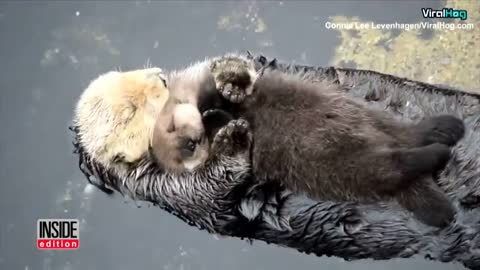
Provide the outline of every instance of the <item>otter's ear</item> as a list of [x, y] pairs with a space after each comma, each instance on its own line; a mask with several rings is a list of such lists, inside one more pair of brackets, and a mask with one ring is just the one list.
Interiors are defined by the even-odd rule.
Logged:
[[135, 115], [137, 108], [134, 103], [129, 100], [128, 99], [125, 103], [125, 106], [123, 107], [120, 115], [123, 122], [129, 122]]

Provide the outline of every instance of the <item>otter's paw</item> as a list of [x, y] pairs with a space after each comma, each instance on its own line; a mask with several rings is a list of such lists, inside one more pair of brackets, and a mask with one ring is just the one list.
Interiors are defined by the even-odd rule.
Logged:
[[226, 126], [225, 126], [218, 131], [213, 140], [212, 150], [216, 153], [231, 156], [243, 153], [248, 153], [251, 143], [252, 139], [252, 135], [249, 128], [249, 123], [243, 119], [231, 120]]
[[450, 115], [442, 115], [438, 116], [431, 117], [421, 121], [417, 126], [420, 138], [420, 145], [426, 145], [436, 143], [444, 144], [450, 146], [454, 146], [464, 135], [465, 131], [465, 127], [464, 122], [460, 119], [454, 116]]
[[224, 57], [212, 62], [210, 69], [214, 77], [216, 87], [223, 97], [233, 103], [240, 103], [244, 101], [245, 97], [251, 94], [253, 90], [253, 85], [256, 79], [256, 72], [252, 63], [239, 57]]
[[219, 123], [219, 125], [224, 126], [228, 124], [232, 119], [233, 121], [233, 117], [231, 114], [224, 110], [220, 109], [211, 109], [202, 113], [202, 120], [204, 124], [204, 125], [212, 123]]
[[221, 128], [227, 125], [234, 118], [229, 113], [223, 110], [219, 109], [213, 109], [205, 111], [202, 115], [202, 120], [207, 137], [211, 143], [212, 139], [216, 135], [220, 128]]

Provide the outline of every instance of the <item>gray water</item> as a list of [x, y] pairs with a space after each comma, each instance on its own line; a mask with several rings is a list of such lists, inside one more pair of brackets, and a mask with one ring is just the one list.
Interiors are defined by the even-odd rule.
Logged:
[[[293, 250], [256, 242], [252, 245], [237, 239], [217, 238], [187, 225], [159, 209], [124, 201], [119, 195], [109, 199], [103, 194], [86, 186], [86, 181], [78, 169], [75, 157], [72, 153], [71, 138], [68, 128], [76, 100], [89, 81], [101, 73], [120, 67], [124, 70], [142, 67], [147, 60], [166, 69], [182, 67], [192, 61], [234, 50], [253, 50], [288, 61], [316, 65], [328, 65], [335, 47], [338, 43], [337, 33], [324, 27], [328, 16], [340, 14], [372, 19], [378, 22], [407, 22], [418, 19], [420, 7], [439, 7], [437, 2], [415, 1], [393, 1], [251, 2], [172, 2], [162, 1], [140, 2], [85, 2], [63, 1], [37, 2], [0, 2], [0, 117], [1, 121], [0, 146], [0, 269], [10, 270], [19, 269], [103, 269], [165, 269], [194, 270], [255, 269], [262, 270], [295, 269], [301, 270], [316, 269], [366, 269], [370, 270], [385, 269], [463, 269], [459, 266], [434, 263], [418, 259], [375, 262], [371, 261], [345, 262], [337, 258], [322, 258], [301, 254]], [[77, 218], [81, 220], [80, 249], [75, 251], [44, 251], [36, 249], [36, 219], [41, 218], [63, 218]]]

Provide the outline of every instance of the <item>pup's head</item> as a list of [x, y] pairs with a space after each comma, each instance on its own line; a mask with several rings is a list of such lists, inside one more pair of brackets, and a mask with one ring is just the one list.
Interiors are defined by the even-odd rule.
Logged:
[[192, 171], [201, 166], [207, 161], [209, 154], [209, 144], [202, 121], [202, 117], [197, 107], [189, 103], [179, 104], [173, 102], [167, 104], [162, 111], [157, 119], [154, 129], [150, 151], [157, 163], [166, 170], [179, 171]]
[[74, 124], [78, 128], [79, 142], [89, 154], [93, 158], [106, 168], [119, 168], [123, 165], [133, 163], [141, 159], [146, 152], [147, 154], [157, 114], [164, 107], [170, 93], [166, 87], [166, 81], [159, 68], [149, 68], [125, 72], [112, 71], [104, 74], [93, 80], [80, 97], [75, 111]]

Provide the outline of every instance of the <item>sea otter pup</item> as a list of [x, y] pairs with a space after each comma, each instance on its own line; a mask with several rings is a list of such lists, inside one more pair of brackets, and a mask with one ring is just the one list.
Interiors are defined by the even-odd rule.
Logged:
[[253, 174], [258, 179], [279, 181], [292, 191], [304, 193], [316, 199], [329, 200], [349, 200], [370, 202], [387, 199], [395, 199], [424, 223], [440, 227], [449, 223], [454, 217], [454, 209], [447, 197], [433, 181], [432, 174], [444, 167], [450, 156], [449, 146], [453, 146], [464, 136], [464, 122], [453, 116], [445, 115], [428, 118], [416, 124], [400, 122], [384, 112], [372, 110], [349, 97], [336, 85], [325, 83], [311, 83], [284, 73], [266, 70], [257, 78], [250, 63], [241, 57], [228, 56], [211, 62], [211, 71], [221, 95], [231, 102], [230, 112], [237, 118], [245, 119], [251, 126], [254, 141], [251, 156]]

